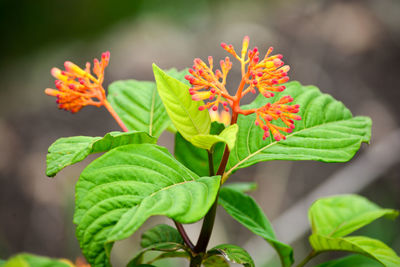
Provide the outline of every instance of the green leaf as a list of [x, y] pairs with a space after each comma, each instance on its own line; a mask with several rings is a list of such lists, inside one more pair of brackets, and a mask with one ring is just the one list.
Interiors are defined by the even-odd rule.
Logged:
[[277, 240], [271, 224], [259, 206], [254, 199], [240, 191], [227, 187], [223, 187], [220, 189], [219, 200], [218, 198], [219, 204], [223, 206], [226, 211], [236, 220], [252, 232], [257, 235], [263, 238], [274, 247], [278, 254], [282, 263], [282, 265], [286, 267], [291, 265], [294, 261], [293, 256], [293, 251], [291, 247]]
[[354, 254], [356, 255], [351, 255], [346, 257], [326, 262], [319, 265], [316, 267], [382, 267], [382, 264], [377, 261], [362, 255]]
[[[166, 253], [161, 254], [155, 258], [151, 260], [150, 259], [150, 263], [164, 258], [173, 257], [181, 257], [190, 258], [189, 254], [185, 251], [186, 247], [182, 244], [175, 243], [171, 242], [162, 242], [164, 243], [159, 243], [151, 245], [140, 251], [127, 265], [127, 267], [133, 267], [143, 263], [143, 258], [146, 253], [152, 251], [161, 251]], [[177, 250], [184, 250], [184, 252], [180, 252]]]
[[98, 137], [80, 136], [61, 138], [57, 140], [49, 147], [46, 162], [47, 162], [46, 175], [53, 178], [56, 174], [67, 166], [74, 164], [83, 160], [90, 154], [104, 152], [119, 146], [138, 143], [156, 143], [156, 139], [143, 132], [138, 132], [134, 131], [132, 132], [111, 132], [102, 137]]
[[197, 135], [193, 137], [190, 141], [192, 144], [200, 148], [211, 150], [211, 149], [215, 144], [219, 142], [223, 142], [227, 144], [229, 148], [229, 150], [231, 150], [235, 147], [236, 138], [238, 130], [238, 124], [233, 124], [235, 125], [231, 125], [225, 129], [218, 135], [210, 135], [212, 134], [205, 135]]
[[199, 107], [203, 104], [202, 101], [193, 101], [189, 93], [189, 86], [172, 77], [167, 74], [154, 64], [153, 65], [153, 69], [158, 91], [163, 103], [170, 118], [176, 128], [182, 135], [186, 139], [190, 141], [192, 137], [201, 134], [206, 135], [210, 133], [211, 121], [208, 110], [199, 111]]
[[268, 99], [261, 95], [250, 105], [243, 107], [243, 109], [257, 108], [264, 105], [268, 102], [274, 102], [285, 95], [291, 95], [294, 99], [294, 103], [300, 105], [300, 115], [302, 120], [296, 121], [293, 133], [285, 135], [287, 139], [278, 142], [270, 138], [262, 141], [263, 131], [255, 125], [256, 114], [247, 116], [239, 115], [238, 120], [239, 129], [236, 145], [230, 156], [226, 172], [228, 176], [235, 171], [262, 161], [277, 160], [314, 160], [326, 162], [345, 162], [351, 159], [359, 148], [362, 142], [369, 142], [371, 134], [371, 120], [367, 117], [353, 117], [350, 111], [339, 101], [326, 94], [322, 94], [316, 86], [303, 86], [297, 82], [286, 83], [286, 90]]
[[370, 257], [380, 262], [385, 266], [390, 267], [395, 267], [400, 266], [400, 259], [393, 250], [382, 242], [378, 240], [362, 236], [340, 237], [330, 237], [324, 236], [317, 234], [312, 234], [309, 239], [310, 243], [314, 250], [318, 253], [326, 251], [330, 251], [334, 250], [339, 251], [346, 251], [350, 252], [357, 253]]
[[220, 176], [200, 178], [173, 158], [166, 149], [152, 144], [133, 144], [119, 147], [108, 152], [90, 164], [82, 173], [76, 187], [76, 205], [74, 217], [74, 221], [77, 225], [77, 236], [83, 252], [90, 264], [97, 266], [109, 266], [109, 255], [113, 242], [126, 238], [135, 232], [151, 215], [164, 215], [182, 223], [192, 223], [202, 218], [214, 202], [219, 188]]
[[337, 196], [322, 198], [313, 203], [309, 210], [308, 214], [313, 233], [333, 237], [339, 237], [347, 235], [381, 217], [393, 219], [399, 215], [398, 211], [391, 209], [384, 209], [366, 199], [366, 198], [356, 195], [341, 195]]
[[[197, 147], [192, 144], [182, 137], [180, 133], [175, 134], [175, 143], [174, 154], [177, 160], [194, 172], [200, 176], [209, 176], [208, 156], [207, 151], [203, 149]], [[224, 143], [217, 143], [213, 149], [213, 153], [214, 171], [216, 172], [223, 155], [224, 147], [225, 147]], [[212, 122], [211, 127], [210, 133], [214, 135], [220, 134], [225, 128], [223, 124], [216, 122]]]
[[170, 242], [174, 243], [183, 244], [183, 240], [178, 231], [174, 228], [168, 225], [164, 224], [160, 224], [146, 231], [142, 234], [141, 245], [144, 249], [145, 248], [157, 243]]
[[159, 137], [164, 130], [170, 125], [170, 121], [163, 104], [157, 92], [155, 83], [148, 81], [124, 80], [111, 83], [108, 89], [108, 94], [107, 98], [111, 105], [129, 130], [144, 131], [155, 137]]
[[206, 253], [211, 256], [214, 255], [222, 255], [227, 260], [234, 263], [241, 264], [246, 267], [253, 267], [255, 266], [253, 261], [250, 255], [242, 248], [238, 246], [229, 244], [222, 244], [213, 248]]
[[227, 188], [242, 192], [243, 193], [249, 192], [257, 190], [257, 183], [253, 182], [231, 182], [229, 183], [225, 183], [223, 186], [223, 188]]
[[127, 266], [135, 266], [140, 263], [142, 263], [143, 257], [146, 252], [153, 251], [168, 251], [165, 253], [161, 254], [154, 259], [149, 263], [151, 263], [157, 260], [170, 257], [184, 257], [189, 258], [190, 256], [185, 252], [176, 252], [180, 249], [186, 250], [186, 247], [184, 245], [183, 240], [178, 231], [174, 228], [168, 225], [160, 224], [148, 230], [142, 234], [141, 245], [144, 249], [139, 252], [130, 262]]
[[8, 267], [74, 267], [74, 266], [69, 260], [63, 259], [53, 259], [46, 257], [31, 254], [27, 253], [21, 253], [11, 257], [11, 258], [6, 261], [1, 263], [0, 261], [0, 264], [4, 264], [1, 266]]
[[209, 257], [207, 257], [202, 263], [202, 265], [205, 267], [229, 267], [229, 263], [226, 261], [224, 257], [216, 255]]

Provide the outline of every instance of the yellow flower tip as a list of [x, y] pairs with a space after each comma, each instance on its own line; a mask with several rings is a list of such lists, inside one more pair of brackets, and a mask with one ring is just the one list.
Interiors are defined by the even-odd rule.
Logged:
[[54, 78], [58, 79], [62, 79], [60, 78], [64, 75], [62, 75], [62, 71], [59, 69], [55, 67], [51, 69], [51, 74]]
[[64, 64], [64, 66], [67, 72], [73, 73], [82, 76], [84, 76], [88, 73], [80, 68], [80, 67], [73, 63], [69, 61], [66, 61]]
[[247, 52], [247, 50], [249, 46], [249, 36], [245, 36], [243, 40], [241, 55], [241, 56], [243, 60]]
[[49, 88], [46, 88], [45, 90], [45, 94], [49, 95], [50, 96], [54, 96], [56, 97], [60, 92], [57, 90]]

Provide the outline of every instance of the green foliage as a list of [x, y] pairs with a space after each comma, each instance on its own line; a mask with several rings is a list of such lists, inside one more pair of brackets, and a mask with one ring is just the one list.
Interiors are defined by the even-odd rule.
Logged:
[[357, 253], [370, 257], [380, 262], [385, 266], [390, 267], [396, 267], [400, 266], [400, 259], [393, 250], [382, 242], [378, 240], [362, 236], [339, 237], [333, 238], [335, 237], [324, 236], [316, 234], [312, 234], [309, 239], [311, 244], [313, 248], [317, 253], [321, 252], [334, 250], [339, 251], [346, 251], [350, 252]]
[[283, 266], [288, 267], [294, 262], [293, 255], [293, 251], [291, 247], [277, 240], [270, 222], [254, 199], [240, 191], [227, 187], [221, 187], [220, 193], [218, 201], [231, 216], [240, 223], [255, 234], [263, 238], [272, 245], [279, 255]]
[[197, 135], [205, 135], [209, 134], [211, 125], [211, 120], [207, 110], [199, 111], [199, 107], [203, 104], [202, 101], [193, 101], [189, 93], [189, 86], [170, 76], [154, 64], [152, 64], [158, 92], [170, 118], [176, 128], [186, 140], [191, 141], [192, 138]]
[[255, 126], [255, 114], [247, 116], [240, 115], [238, 119], [239, 130], [236, 145], [230, 156], [227, 168], [227, 176], [238, 169], [246, 167], [262, 161], [277, 160], [315, 160], [327, 162], [344, 162], [350, 160], [359, 148], [362, 142], [369, 142], [371, 134], [371, 120], [367, 117], [352, 117], [351, 113], [343, 104], [326, 94], [322, 94], [316, 86], [303, 86], [297, 82], [286, 83], [286, 90], [268, 99], [260, 95], [250, 105], [243, 107], [248, 109], [262, 106], [269, 102], [273, 102], [285, 95], [291, 95], [294, 99], [294, 103], [301, 106], [299, 114], [303, 119], [296, 122], [293, 133], [286, 135], [286, 140], [276, 142], [272, 137], [262, 140], [263, 131]]
[[253, 267], [255, 266], [253, 261], [247, 251], [246, 251], [242, 248], [235, 245], [227, 244], [222, 244], [217, 246], [216, 246], [208, 251], [207, 254], [211, 256], [216, 255], [221, 255], [228, 261], [234, 263], [241, 264], [246, 267]]
[[[205, 176], [209, 175], [208, 156], [206, 150], [200, 148], [195, 146], [191, 143], [182, 137], [180, 133], [175, 134], [175, 145], [174, 154], [177, 160], [194, 172], [200, 176]], [[224, 143], [216, 143], [213, 149], [214, 172], [216, 172], [220, 163], [224, 149]], [[221, 133], [226, 127], [222, 124], [214, 121], [211, 125], [210, 133], [213, 135], [217, 135]]]
[[74, 266], [70, 261], [63, 259], [53, 259], [45, 257], [35, 255], [27, 253], [22, 253], [12, 257], [6, 261], [0, 262], [0, 266], [5, 267], [74, 267]]
[[132, 132], [111, 132], [102, 137], [77, 136], [73, 137], [61, 138], [57, 140], [49, 147], [46, 162], [47, 162], [46, 175], [50, 177], [54, 176], [61, 170], [67, 166], [74, 164], [83, 160], [90, 154], [95, 153], [105, 152], [116, 147], [129, 144], [152, 143], [156, 143], [156, 139], [143, 132], [138, 132], [134, 131]]
[[362, 227], [383, 216], [387, 218], [393, 219], [399, 215], [398, 211], [391, 209], [383, 209], [363, 197], [356, 195], [339, 195], [341, 196], [336, 196], [319, 199], [310, 207], [308, 216], [312, 227], [313, 233], [333, 237], [341, 237], [349, 234]]
[[168, 225], [162, 224], [160, 224], [148, 230], [142, 234], [141, 243], [141, 247], [145, 248], [157, 243], [170, 242], [174, 243], [183, 244], [183, 240], [178, 231], [174, 228]]
[[324, 198], [317, 200], [311, 207], [309, 211], [309, 217], [313, 233], [310, 237], [310, 243], [316, 253], [332, 250], [347, 251], [364, 255], [372, 258], [389, 267], [400, 266], [400, 259], [393, 250], [382, 242], [378, 240], [362, 236], [356, 236], [344, 237], [347, 235], [364, 226], [381, 217], [394, 218], [399, 214], [396, 210], [384, 209], [362, 197], [355, 195], [343, 195]]
[[225, 129], [218, 135], [210, 135], [212, 134], [204, 135], [197, 135], [192, 138], [191, 141], [192, 144], [200, 148], [211, 150], [212, 148], [216, 143], [223, 142], [227, 144], [229, 148], [229, 151], [233, 149], [235, 145], [237, 132], [238, 132], [238, 128], [237, 124], [233, 124], [235, 125], [231, 125]]
[[202, 218], [214, 202], [218, 191], [220, 181], [220, 177], [204, 177], [200, 178], [173, 158], [166, 149], [152, 144], [138, 144], [119, 147], [110, 151], [90, 164], [82, 173], [76, 187], [76, 208], [73, 221], [77, 224], [77, 236], [84, 254], [90, 263], [96, 266], [109, 266], [109, 254], [113, 242], [127, 237], [134, 233], [151, 215], [164, 215], [182, 223], [192, 223]]
[[229, 267], [229, 263], [226, 261], [224, 257], [216, 255], [212, 256], [211, 256], [205, 259], [202, 264], [203, 264], [204, 267]]
[[171, 122], [166, 112], [163, 104], [157, 92], [155, 83], [148, 81], [125, 80], [123, 81], [117, 81], [110, 84], [108, 89], [109, 93], [107, 97], [108, 100], [118, 115], [130, 130], [143, 131], [158, 138]]
[[137, 266], [143, 262], [143, 257], [146, 252], [153, 251], [160, 251], [164, 252], [151, 261], [152, 262], [165, 258], [170, 257], [184, 257], [189, 258], [189, 254], [185, 251], [186, 252], [179, 252], [176, 250], [186, 250], [186, 248], [183, 244], [183, 240], [180, 235], [178, 231], [174, 228], [165, 224], [161, 224], [154, 227], [148, 230], [142, 234], [141, 245], [144, 249], [142, 250], [129, 262], [128, 267], [133, 266]]
[[[111, 83], [108, 89], [109, 93], [107, 97], [108, 100], [118, 115], [130, 130], [144, 131], [153, 136], [158, 138], [167, 127], [171, 128], [172, 125], [164, 106], [159, 96], [155, 82], [130, 80], [124, 80]], [[172, 69], [166, 72], [171, 76], [183, 82], [185, 81], [184, 77], [188, 70], [184, 70], [180, 72], [175, 69]]]
[[319, 265], [316, 267], [382, 267], [382, 264], [377, 261], [362, 255], [359, 255], [355, 254], [357, 255], [352, 255], [342, 258], [334, 260], [329, 261]]
[[[188, 83], [185, 79], [186, 70], [180, 72], [175, 69], [165, 72], [153, 64], [155, 82], [129, 80], [113, 82], [109, 87], [108, 100], [115, 111], [106, 102], [102, 102], [121, 125], [118, 115], [131, 132], [112, 132], [102, 137], [86, 137], [82, 136], [58, 139], [49, 149], [46, 174], [51, 177], [67, 166], [83, 160], [92, 153], [106, 152], [83, 171], [76, 186], [76, 199], [74, 222], [77, 226], [76, 234], [84, 255], [93, 267], [110, 267], [110, 255], [114, 242], [128, 237], [136, 232], [149, 217], [158, 215], [170, 217], [177, 224], [193, 223], [204, 218], [203, 225], [198, 242], [193, 247], [181, 225], [176, 229], [167, 225], [158, 225], [143, 233], [141, 241], [142, 250], [129, 262], [128, 266], [151, 266], [156, 261], [173, 257], [190, 259], [190, 266], [199, 267], [202, 262], [205, 267], [228, 267], [230, 262], [253, 267], [254, 262], [245, 250], [235, 245], [225, 244], [219, 245], [206, 252], [215, 217], [216, 201], [237, 221], [252, 232], [265, 240], [277, 251], [283, 267], [290, 267], [293, 263], [293, 248], [277, 240], [271, 224], [261, 208], [246, 192], [256, 189], [256, 183], [231, 183], [219, 188], [234, 171], [263, 161], [276, 160], [314, 160], [326, 162], [344, 162], [350, 160], [364, 142], [369, 142], [371, 135], [371, 120], [366, 117], [353, 117], [350, 111], [340, 102], [321, 92], [315, 86], [303, 86], [297, 82], [287, 83], [285, 91], [276, 93], [274, 97], [268, 98], [261, 95], [243, 109], [238, 107], [243, 87], [250, 80], [262, 87], [270, 70], [268, 66], [274, 65], [271, 77], [285, 77], [279, 80], [271, 78], [270, 83], [279, 83], [286, 81], [287, 66], [280, 69], [280, 57], [270, 58], [270, 62], [247, 66], [249, 71], [245, 74], [245, 65], [255, 61], [250, 56], [258, 56], [255, 51], [249, 53], [249, 61], [243, 61], [249, 37], [244, 37], [242, 56], [242, 78], [238, 93], [231, 97], [224, 88], [227, 71], [230, 67], [230, 62], [221, 63], [221, 73], [212, 73], [212, 58], [209, 59], [210, 69], [200, 60], [195, 60], [193, 78], [188, 78], [193, 86], [190, 94]], [[298, 266], [303, 266], [314, 256], [326, 251], [337, 250], [363, 254], [325, 263], [321, 267], [372, 264], [364, 256], [373, 259], [372, 267], [377, 262], [386, 266], [400, 266], [400, 259], [393, 250], [380, 241], [362, 236], [346, 236], [381, 217], [394, 218], [400, 214], [393, 209], [384, 209], [362, 197], [351, 195], [345, 195], [320, 199], [313, 204], [309, 211], [312, 233], [309, 239], [313, 250]], [[297, 106], [281, 106], [278, 100], [287, 95], [293, 96], [294, 104], [299, 104], [301, 120], [296, 122], [293, 132], [286, 135], [286, 139], [278, 142], [271, 137], [263, 140], [264, 131], [255, 125], [255, 109], [270, 103], [277, 103], [275, 115], [297, 112]], [[217, 106], [222, 95], [231, 107], [235, 124], [226, 127], [218, 122], [211, 123], [211, 118], [202, 101], [193, 101], [191, 93], [202, 98], [213, 99], [218, 93]], [[2, 264], [9, 266], [58, 266], [61, 261], [21, 254]], [[175, 133], [175, 159], [166, 149], [154, 144], [166, 128]], [[225, 175], [209, 177], [218, 170]], [[147, 252], [156, 252], [152, 259], [148, 259]], [[70, 90], [76, 89], [74, 80], [69, 86]], [[277, 126], [286, 126], [283, 121], [277, 120]], [[229, 53], [233, 48], [222, 45]], [[47, 90], [47, 94], [54, 95], [54, 90]], [[47, 265], [40, 265], [49, 261], [55, 261]], [[245, 92], [254, 89], [251, 85]], [[74, 100], [82, 100], [74, 95]]]

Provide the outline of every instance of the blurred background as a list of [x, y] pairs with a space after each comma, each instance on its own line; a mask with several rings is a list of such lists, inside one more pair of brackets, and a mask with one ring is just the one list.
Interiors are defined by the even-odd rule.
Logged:
[[[265, 51], [270, 46], [275, 46], [275, 52], [283, 54], [285, 62], [291, 66], [290, 77], [304, 84], [312, 84], [341, 101], [356, 115], [368, 115], [373, 119], [373, 137], [369, 146], [364, 144], [353, 160], [344, 164], [328, 164], [317, 162], [276, 162], [262, 163], [238, 172], [229, 179], [236, 181], [256, 181], [259, 189], [251, 194], [260, 204], [272, 222], [280, 239], [295, 246], [295, 260], [301, 259], [311, 250], [307, 242], [308, 226], [306, 215], [308, 206], [316, 197], [340, 193], [358, 193], [387, 208], [400, 208], [400, 155], [399, 106], [400, 90], [398, 81], [400, 66], [400, 0], [330, 0], [244, 1], [200, 0], [196, 1], [174, 0], [131, 0], [109, 1], [105, 0], [33, 1], [28, 0], [12, 1], [0, 0], [0, 32], [1, 40], [0, 81], [0, 259], [22, 251], [74, 260], [81, 254], [72, 222], [74, 203], [74, 185], [83, 169], [94, 157], [67, 168], [53, 179], [45, 177], [45, 159], [48, 146], [60, 137], [82, 135], [101, 136], [112, 130], [119, 130], [118, 126], [104, 109], [88, 107], [73, 115], [57, 109], [54, 99], [43, 94], [46, 87], [54, 87], [54, 81], [49, 72], [53, 66], [62, 67], [64, 61], [70, 60], [82, 66], [108, 49], [111, 53], [111, 62], [106, 71], [106, 86], [112, 81], [122, 79], [153, 80], [151, 64], [155, 62], [162, 68], [176, 67], [180, 69], [192, 66], [192, 58], [212, 56], [217, 60], [228, 55], [219, 47], [222, 41], [240, 47], [243, 36], [250, 35], [251, 45]], [[276, 258], [267, 244], [234, 221], [220, 208], [211, 245], [226, 242], [245, 246], [256, 262], [256, 266], [275, 266]], [[379, 220], [359, 232], [380, 239], [400, 253], [400, 219], [395, 222]], [[131, 238], [116, 244], [112, 256], [114, 266], [124, 266], [138, 248], [139, 231]], [[173, 136], [165, 133], [158, 142], [173, 151]], [[147, 222], [144, 228], [168, 221], [155, 216]], [[194, 240], [199, 230], [199, 224], [187, 226]], [[230, 75], [230, 83], [236, 89], [235, 70]], [[333, 256], [329, 254], [317, 257], [312, 264]], [[177, 266], [180, 264], [163, 262], [160, 266]]]

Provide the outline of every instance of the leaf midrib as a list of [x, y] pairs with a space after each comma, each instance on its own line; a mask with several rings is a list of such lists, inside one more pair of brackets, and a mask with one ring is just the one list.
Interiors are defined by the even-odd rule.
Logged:
[[[224, 176], [229, 176], [235, 168], [236, 168], [246, 161], [259, 153], [264, 150], [278, 143], [278, 141], [275, 141], [261, 148], [250, 154], [243, 159], [241, 160], [231, 168], [229, 170]], [[299, 133], [318, 127], [340, 122], [345, 121], [351, 120], [358, 117], [350, 117], [352, 118], [340, 120], [329, 122], [322, 124], [316, 125], [312, 127], [308, 128], [304, 128], [300, 130], [286, 136], [288, 138]], [[360, 140], [362, 139], [361, 137]], [[248, 143], [247, 146], [248, 148]]]

